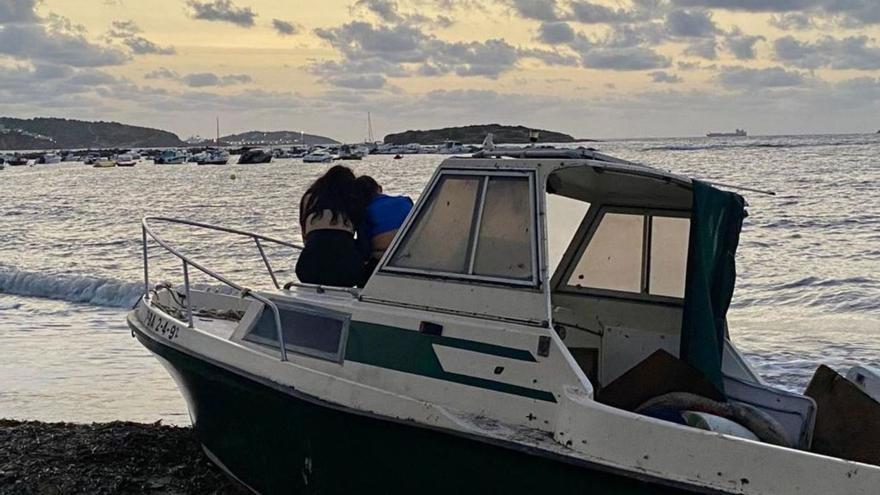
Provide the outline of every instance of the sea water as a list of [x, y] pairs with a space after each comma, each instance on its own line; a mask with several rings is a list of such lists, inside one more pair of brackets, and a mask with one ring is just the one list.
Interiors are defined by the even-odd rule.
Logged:
[[[8, 168], [0, 173], [0, 417], [83, 422], [119, 419], [187, 424], [186, 407], [169, 375], [131, 335], [124, 316], [143, 290], [140, 218], [146, 215], [177, 217], [251, 230], [298, 243], [298, 200], [306, 186], [330, 166], [275, 159], [270, 165], [214, 166], [140, 164], [133, 168], [98, 169], [76, 163]], [[775, 196], [743, 192], [749, 205], [738, 255], [738, 281], [729, 317], [731, 336], [766, 380], [791, 390], [801, 391], [819, 362], [843, 370], [856, 363], [880, 366], [880, 136], [869, 135], [628, 140], [585, 144], [603, 152], [698, 178], [777, 192]], [[160, 232], [190, 256], [234, 280], [259, 288], [271, 284], [252, 241], [162, 226]], [[345, 164], [376, 178], [389, 193], [417, 196], [443, 156], [407, 155], [401, 161], [380, 155]], [[177, 286], [182, 280], [180, 262], [156, 249], [150, 250], [151, 282], [167, 281]], [[268, 247], [268, 254], [282, 282], [292, 279], [296, 253]], [[210, 280], [194, 275], [194, 283], [213, 284]]]

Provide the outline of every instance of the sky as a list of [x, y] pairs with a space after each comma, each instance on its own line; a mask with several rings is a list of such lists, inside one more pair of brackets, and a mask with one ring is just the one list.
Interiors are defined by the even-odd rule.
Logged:
[[371, 114], [376, 139], [389, 132], [481, 123], [519, 124], [565, 132], [581, 138], [695, 136], [743, 127], [753, 134], [856, 133], [880, 130], [880, 0], [239, 0], [0, 0], [0, 115], [26, 118], [44, 116], [115, 121], [170, 130], [185, 138], [195, 134], [213, 136], [216, 116], [220, 118], [222, 134], [251, 130], [302, 130], [352, 142], [367, 138], [367, 112]]

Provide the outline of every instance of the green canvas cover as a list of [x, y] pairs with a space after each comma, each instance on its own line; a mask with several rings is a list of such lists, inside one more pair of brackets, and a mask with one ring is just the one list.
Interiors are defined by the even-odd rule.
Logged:
[[684, 361], [703, 372], [708, 379], [722, 392], [724, 391], [721, 367], [724, 341], [726, 334], [726, 316], [732, 297], [736, 277], [735, 256], [743, 220], [746, 216], [744, 199], [738, 194], [719, 190], [703, 182], [694, 180], [693, 185], [693, 194], [686, 284], [681, 337], [680, 356]]

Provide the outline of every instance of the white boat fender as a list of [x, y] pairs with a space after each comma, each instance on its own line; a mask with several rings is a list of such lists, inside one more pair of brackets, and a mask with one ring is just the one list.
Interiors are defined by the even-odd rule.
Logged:
[[759, 440], [768, 443], [788, 447], [793, 447], [786, 438], [785, 430], [775, 419], [754, 407], [739, 403], [723, 403], [693, 394], [681, 392], [673, 392], [650, 399], [637, 408], [635, 412], [639, 412], [650, 408], [661, 408], [674, 409], [680, 411], [690, 411], [707, 413], [727, 419], [742, 426], [757, 436]]

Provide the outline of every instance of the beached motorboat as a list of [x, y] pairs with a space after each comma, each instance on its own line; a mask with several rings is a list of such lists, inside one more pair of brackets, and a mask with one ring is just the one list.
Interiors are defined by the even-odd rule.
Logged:
[[134, 167], [137, 163], [139, 159], [136, 155], [128, 153], [124, 153], [116, 156], [114, 161], [116, 166], [121, 167]]
[[182, 164], [187, 162], [187, 154], [182, 151], [174, 149], [167, 149], [160, 152], [158, 156], [154, 160], [154, 164]]
[[[296, 245], [270, 237], [183, 220], [148, 218], [143, 221], [145, 294], [127, 319], [134, 336], [161, 360], [185, 396], [194, 428], [209, 458], [256, 493], [576, 493], [617, 494], [719, 493], [761, 495], [876, 494], [880, 481], [880, 461], [818, 453], [817, 404], [813, 397], [781, 390], [763, 382], [729, 338], [725, 317], [733, 290], [733, 258], [745, 210], [743, 197], [697, 180], [587, 150], [494, 150], [468, 157], [443, 161], [363, 290], [280, 282], [262, 245], [297, 250]], [[252, 290], [189, 258], [158, 233], [159, 223], [180, 224], [250, 237], [264, 261], [273, 290]], [[183, 286], [150, 283], [149, 257], [157, 245], [180, 258], [183, 268]], [[229, 286], [230, 292], [194, 290], [189, 283], [194, 268]], [[859, 432], [876, 428], [880, 415], [860, 417]], [[820, 419], [847, 426], [847, 415], [822, 415]], [[825, 375], [819, 390], [836, 379]]]
[[199, 165], [227, 165], [229, 160], [230, 155], [227, 151], [218, 149], [208, 149], [199, 156], [196, 163]]
[[333, 155], [327, 151], [323, 149], [317, 149], [302, 157], [302, 161], [306, 163], [325, 163], [333, 161]]

